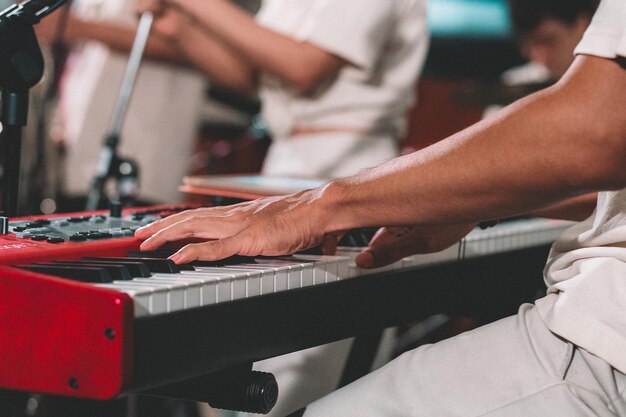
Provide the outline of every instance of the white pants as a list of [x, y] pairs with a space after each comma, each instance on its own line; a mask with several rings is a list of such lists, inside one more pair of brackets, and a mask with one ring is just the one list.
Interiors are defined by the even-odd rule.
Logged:
[[523, 305], [517, 315], [433, 345], [424, 346], [403, 355], [382, 368], [346, 387], [310, 405], [305, 412], [304, 417], [398, 417], [402, 416], [429, 417], [582, 417], [626, 416], [626, 403], [625, 398], [626, 377], [599, 358], [552, 334], [545, 326], [532, 305]]

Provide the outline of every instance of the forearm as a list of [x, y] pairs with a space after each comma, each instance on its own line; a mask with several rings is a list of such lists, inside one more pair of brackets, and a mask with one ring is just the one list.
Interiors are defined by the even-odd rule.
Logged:
[[176, 44], [183, 53], [189, 63], [204, 73], [211, 81], [226, 87], [248, 94], [255, 93], [257, 86], [257, 75], [252, 66], [244, 57], [233, 51], [209, 34], [201, 30], [195, 24], [189, 24], [184, 26], [176, 36]]
[[[94, 21], [75, 18], [68, 24], [66, 39], [70, 42], [85, 40], [90, 40], [100, 42], [114, 50], [127, 53], [131, 50], [136, 34], [136, 28], [111, 21]], [[153, 59], [162, 60], [179, 63], [183, 62], [180, 54], [165, 40], [152, 33], [146, 45], [145, 53], [146, 57]]]
[[624, 165], [626, 157], [626, 121], [622, 112], [606, 112], [598, 109], [622, 109], [626, 104], [626, 72], [615, 63], [597, 58], [579, 58], [574, 70], [559, 84], [510, 106], [499, 114], [424, 150], [391, 161], [362, 175], [339, 180], [329, 185], [320, 201], [332, 216], [321, 220], [326, 230], [341, 230], [368, 225], [394, 225], [472, 222], [513, 216], [538, 210], [566, 199], [594, 191], [623, 188], [626, 184]]
[[199, 22], [205, 30], [229, 48], [250, 62], [254, 69], [272, 73], [287, 81], [300, 90], [306, 91], [312, 88], [328, 76], [334, 74], [343, 63], [343, 61], [308, 43], [299, 41], [266, 28], [256, 23], [252, 16], [241, 10], [229, 2], [223, 1], [213, 1], [208, 8], [206, 3], [195, 0], [170, 0], [170, 3]]

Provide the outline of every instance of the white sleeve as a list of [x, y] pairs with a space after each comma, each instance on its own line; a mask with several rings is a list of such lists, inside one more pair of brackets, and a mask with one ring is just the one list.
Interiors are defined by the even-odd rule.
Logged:
[[[396, 23], [396, 0], [275, 0], [264, 2], [256, 18], [260, 24], [299, 40], [308, 42], [357, 66], [368, 69], [374, 66]], [[302, 2], [295, 4], [290, 2]]]
[[340, 57], [351, 63], [364, 69], [372, 68], [376, 63], [382, 49], [389, 38], [389, 34], [396, 22], [394, 9], [395, 5], [395, 0], [323, 0], [308, 21], [302, 28], [296, 36], [301, 40], [306, 41]]
[[626, 0], [602, 0], [598, 9], [593, 18], [592, 22], [575, 51], [576, 54], [594, 55], [600, 57], [613, 59], [619, 56], [626, 57]]

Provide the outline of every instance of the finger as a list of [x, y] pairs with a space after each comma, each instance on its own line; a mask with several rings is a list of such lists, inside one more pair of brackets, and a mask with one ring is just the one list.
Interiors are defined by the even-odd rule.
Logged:
[[145, 251], [157, 249], [167, 243], [192, 237], [193, 235], [193, 231], [186, 221], [182, 221], [158, 231], [150, 237], [142, 242], [140, 246], [140, 250]]
[[407, 234], [409, 229], [406, 227], [382, 227], [376, 232], [369, 242], [369, 247], [374, 245], [388, 242], [395, 240], [399, 237]]
[[[201, 209], [188, 210], [171, 215], [163, 219], [158, 220], [136, 230], [135, 237], [142, 240], [147, 239], [161, 230], [169, 227], [174, 224], [184, 221], [192, 217], [198, 217], [205, 216], [212, 212], [205, 208], [199, 208]], [[216, 217], [222, 215], [222, 210], [215, 209], [213, 212]]]
[[223, 239], [196, 244], [191, 244], [187, 245], [169, 258], [177, 264], [182, 264], [191, 262], [197, 260], [217, 260], [226, 258], [241, 253], [241, 245], [236, 237], [231, 237]]
[[378, 239], [377, 243], [372, 245], [360, 253], [355, 260], [358, 267], [369, 269], [382, 267], [393, 263], [411, 254], [410, 245], [407, 245], [406, 239], [396, 237], [395, 239], [384, 242]]
[[335, 255], [336, 253], [338, 244], [345, 234], [345, 230], [341, 232], [328, 234], [323, 237], [321, 248], [324, 255]]
[[202, 216], [204, 217], [188, 217], [180, 221], [162, 229], [146, 240], [140, 246], [140, 250], [152, 250], [164, 245], [165, 243], [177, 241], [190, 238], [213, 239], [218, 239], [234, 235], [243, 227], [243, 223], [238, 221], [227, 220], [223, 218]]

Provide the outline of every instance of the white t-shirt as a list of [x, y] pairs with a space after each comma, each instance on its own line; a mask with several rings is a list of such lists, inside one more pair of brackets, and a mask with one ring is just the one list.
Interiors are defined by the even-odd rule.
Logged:
[[[549, 285], [547, 297], [537, 301], [536, 305], [550, 330], [605, 360], [621, 372], [626, 373], [626, 189], [618, 191], [600, 193], [596, 210], [593, 216], [566, 231], [553, 246], [545, 272], [546, 281]], [[626, 0], [603, 0], [590, 26], [576, 50], [577, 54], [593, 55], [610, 59], [626, 55]]]
[[[414, 86], [424, 61], [428, 43], [425, 0], [264, 0], [256, 19], [260, 24], [280, 33], [312, 44], [343, 59], [349, 63], [341, 69], [337, 77], [306, 95], [300, 94], [287, 83], [270, 74], [263, 74], [260, 92], [263, 115], [275, 142], [294, 140], [289, 136], [293, 128], [331, 128], [352, 129], [366, 135], [397, 140], [406, 132], [406, 113], [413, 100]], [[310, 147], [310, 159], [317, 154], [332, 154], [332, 150], [323, 145]]]
[[[178, 189], [191, 164], [191, 158], [203, 101], [203, 94], [207, 79], [198, 72], [165, 63], [144, 60], [139, 71], [124, 122], [118, 154], [122, 157], [131, 157], [138, 162], [140, 170], [140, 198], [147, 201], [173, 203], [183, 199]], [[67, 68], [63, 75], [61, 90], [61, 108], [66, 138], [69, 142], [65, 183], [66, 191], [72, 194], [85, 194], [89, 191], [95, 172], [102, 143], [108, 131], [128, 60], [128, 55], [114, 52], [102, 44], [90, 41], [74, 49], [69, 58]], [[86, 18], [97, 20], [110, 20], [136, 27], [137, 19], [134, 10], [134, 1], [122, 0], [74, 0], [73, 11]]]

